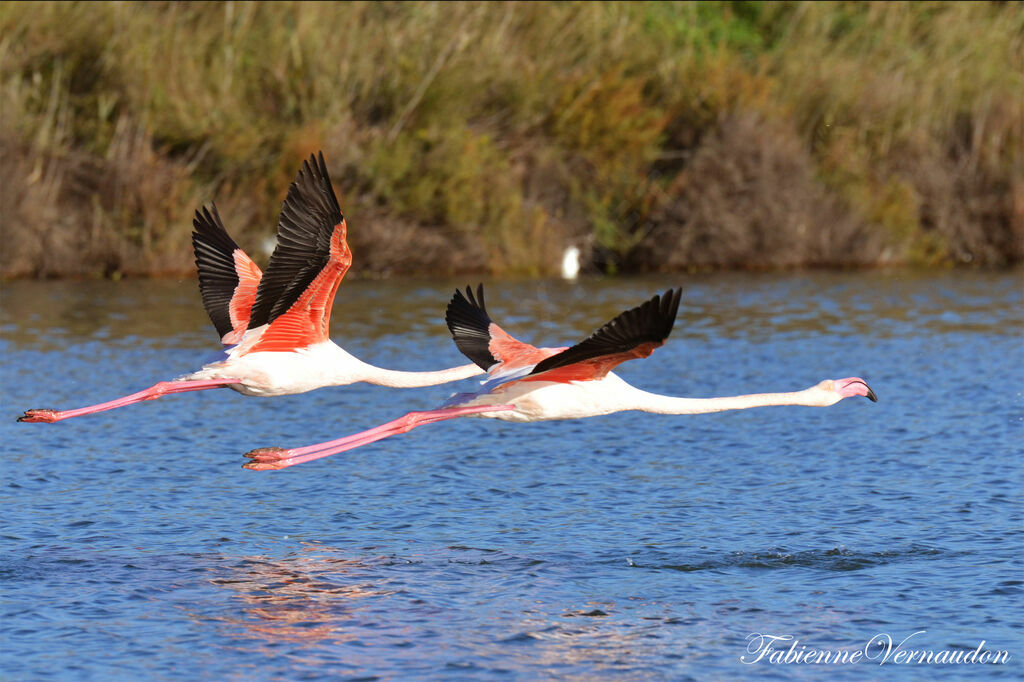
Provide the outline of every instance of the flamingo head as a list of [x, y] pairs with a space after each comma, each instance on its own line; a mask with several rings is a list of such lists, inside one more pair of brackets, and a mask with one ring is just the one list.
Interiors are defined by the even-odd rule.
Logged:
[[833, 394], [835, 398], [833, 402], [837, 402], [841, 399], [856, 396], [862, 396], [867, 398], [873, 402], [877, 402], [877, 396], [864, 380], [858, 377], [849, 377], [844, 379], [826, 380], [818, 386]]
[[820, 406], [827, 406], [832, 405], [845, 398], [856, 396], [863, 396], [874, 402], [877, 402], [877, 396], [864, 380], [858, 377], [849, 377], [845, 379], [825, 380], [807, 390], [809, 400], [808, 404]]

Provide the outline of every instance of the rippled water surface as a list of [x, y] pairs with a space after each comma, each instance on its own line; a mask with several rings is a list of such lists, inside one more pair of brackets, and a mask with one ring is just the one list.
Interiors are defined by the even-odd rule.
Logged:
[[[285, 471], [258, 473], [241, 469], [242, 453], [257, 446], [308, 444], [358, 431], [472, 388], [475, 382], [403, 391], [359, 385], [273, 399], [247, 398], [226, 389], [185, 394], [51, 425], [14, 423], [25, 407], [76, 407], [106, 400], [193, 370], [219, 349], [193, 282], [5, 283], [2, 290], [2, 513], [0, 673], [4, 679], [492, 679], [647, 679], [1019, 677], [1024, 671], [1023, 312], [1021, 274], [896, 272], [693, 276], [592, 281], [489, 281], [489, 311], [510, 333], [543, 346], [573, 343], [616, 314], [673, 285], [683, 285], [684, 298], [672, 337], [651, 358], [621, 365], [619, 375], [645, 390], [694, 397], [802, 389], [825, 378], [866, 377], [881, 401], [846, 400], [830, 408], [780, 407], [700, 416], [616, 415], [586, 420], [521, 425], [472, 418], [446, 422]], [[441, 318], [456, 281], [347, 282], [340, 291], [331, 326], [334, 340], [365, 361], [402, 370], [434, 369], [462, 363]], [[912, 665], [870, 660], [832, 666], [756, 663], [756, 634], [797, 638], [800, 647], [854, 651], [881, 634], [930, 650], [1008, 650], [1006, 665]]]

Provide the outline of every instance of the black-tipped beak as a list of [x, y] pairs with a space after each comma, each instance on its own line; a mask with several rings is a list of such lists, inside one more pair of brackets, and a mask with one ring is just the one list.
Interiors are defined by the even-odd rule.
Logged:
[[[857, 392], [851, 394], [854, 395], [862, 395], [873, 402], [878, 402], [877, 396], [864, 380], [855, 377], [848, 380], [845, 385], [847, 389], [855, 384], [858, 384], [864, 387], [865, 393], [862, 394]], [[850, 393], [846, 393], [847, 396], [851, 395]]]

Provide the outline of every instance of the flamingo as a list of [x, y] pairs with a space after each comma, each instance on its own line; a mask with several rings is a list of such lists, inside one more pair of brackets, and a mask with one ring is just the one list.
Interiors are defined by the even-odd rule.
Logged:
[[373, 366], [354, 357], [328, 338], [330, 313], [337, 288], [351, 264], [352, 256], [346, 240], [347, 227], [332, 186], [322, 153], [304, 162], [285, 199], [278, 224], [277, 242], [265, 274], [237, 245], [225, 229], [215, 205], [196, 212], [192, 237], [203, 304], [225, 347], [226, 358], [204, 365], [200, 370], [108, 402], [71, 410], [29, 409], [17, 420], [23, 422], [58, 422], [176, 393], [226, 387], [250, 396], [276, 396], [300, 393], [323, 387], [364, 382], [398, 388], [430, 386], [473, 376], [484, 372], [474, 364], [427, 372], [394, 371]]
[[864, 396], [877, 403], [876, 395], [863, 379], [856, 377], [823, 381], [804, 390], [784, 393], [766, 393], [703, 399], [666, 396], [637, 389], [610, 371], [629, 359], [647, 357], [665, 342], [673, 326], [681, 296], [681, 289], [670, 290], [622, 313], [576, 345], [566, 348], [538, 348], [514, 339], [491, 320], [485, 309], [483, 287], [479, 285], [475, 296], [468, 286], [465, 294], [457, 290], [446, 310], [446, 321], [459, 350], [489, 374], [478, 391], [454, 395], [438, 409], [410, 413], [375, 428], [332, 441], [296, 449], [261, 448], [245, 453], [251, 460], [242, 466], [251, 470], [278, 470], [342, 452], [427, 424], [463, 416], [495, 418], [513, 422], [528, 422], [592, 417], [628, 410], [675, 415], [707, 413], [779, 405], [829, 406], [847, 397]]

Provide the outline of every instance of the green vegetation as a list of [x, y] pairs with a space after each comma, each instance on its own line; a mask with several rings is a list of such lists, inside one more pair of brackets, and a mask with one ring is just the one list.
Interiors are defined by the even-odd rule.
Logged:
[[4, 276], [181, 273], [191, 269], [191, 212], [213, 199], [237, 241], [251, 250], [273, 233], [281, 200], [303, 157], [323, 148], [349, 221], [355, 275], [426, 272], [549, 273], [567, 244], [579, 244], [590, 261], [609, 271], [738, 267], [966, 263], [1000, 265], [1024, 260], [1024, 7], [1019, 3], [325, 3], [5, 3], [0, 4], [0, 80], [2, 107], [0, 187], [1, 271]]

